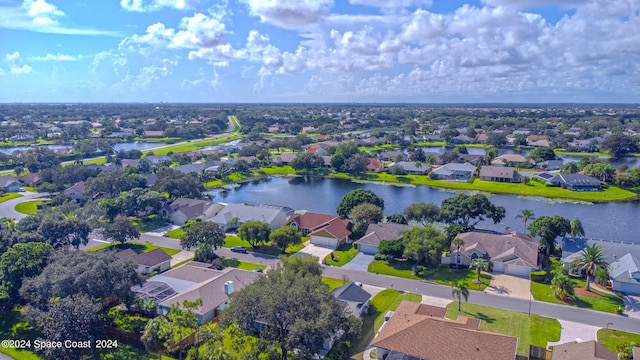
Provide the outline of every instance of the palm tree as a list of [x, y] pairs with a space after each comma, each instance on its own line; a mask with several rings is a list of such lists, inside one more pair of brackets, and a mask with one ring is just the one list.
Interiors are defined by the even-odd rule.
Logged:
[[576, 217], [570, 222], [571, 226], [570, 236], [574, 237], [583, 237], [585, 236], [585, 232], [580, 220]]
[[469, 293], [469, 291], [466, 284], [462, 282], [458, 282], [454, 287], [452, 290], [452, 297], [457, 298], [458, 300], [458, 311], [462, 310], [461, 309], [461, 301], [463, 297], [465, 301], [468, 301]]
[[464, 240], [456, 237], [456, 238], [453, 239], [452, 244], [456, 246], [458, 251], [464, 244]]
[[594, 244], [591, 246], [587, 245], [582, 251], [579, 257], [575, 259], [572, 265], [576, 268], [585, 270], [586, 274], [586, 284], [585, 289], [590, 292], [590, 285], [591, 277], [598, 269], [608, 269], [610, 264], [606, 261], [605, 256], [600, 246]]
[[488, 270], [489, 266], [489, 262], [487, 259], [481, 258], [475, 258], [471, 263], [471, 267], [475, 267], [477, 271], [477, 280], [479, 284], [481, 281], [481, 273], [484, 269], [484, 271]]
[[527, 226], [527, 221], [535, 219], [535, 215], [533, 210], [527, 209], [522, 209], [519, 214], [516, 215], [516, 218], [522, 218], [524, 223], [524, 229], [523, 233], [526, 234]]

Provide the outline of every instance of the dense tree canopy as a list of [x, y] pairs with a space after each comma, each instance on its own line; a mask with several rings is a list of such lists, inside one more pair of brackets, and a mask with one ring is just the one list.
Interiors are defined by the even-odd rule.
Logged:
[[532, 236], [541, 236], [541, 244], [546, 250], [546, 254], [550, 255], [555, 245], [555, 239], [559, 236], [563, 236], [571, 231], [571, 224], [569, 220], [560, 216], [540, 216], [533, 221], [528, 227], [529, 231]]
[[427, 226], [420, 228], [412, 228], [402, 233], [402, 242], [404, 246], [404, 252], [403, 256], [408, 259], [415, 261], [417, 263], [429, 266], [434, 266], [440, 263], [441, 254], [448, 249], [449, 243], [446, 237], [431, 226]]
[[53, 247], [45, 243], [31, 242], [29, 243], [19, 243], [12, 246], [0, 256], [0, 301], [11, 303], [16, 301], [18, 293], [24, 279], [39, 275], [48, 263], [49, 255], [53, 252]]
[[131, 241], [140, 238], [140, 232], [138, 228], [133, 224], [129, 218], [121, 216], [117, 216], [112, 223], [105, 224], [102, 233], [105, 238], [106, 239], [123, 244], [128, 241]]
[[501, 206], [496, 206], [483, 194], [468, 195], [464, 194], [459, 195], [443, 200], [440, 209], [440, 219], [450, 224], [458, 224], [463, 226], [465, 230], [473, 229], [476, 224], [487, 219], [491, 219], [495, 223], [501, 222], [505, 215], [505, 209]]
[[440, 210], [437, 205], [431, 203], [427, 203], [422, 202], [409, 205], [403, 212], [407, 219], [415, 221], [420, 222], [424, 225], [437, 221], [439, 214]]
[[196, 221], [191, 224], [185, 229], [185, 233], [180, 240], [181, 248], [190, 249], [202, 244], [216, 249], [224, 244], [225, 236], [224, 231], [220, 228], [218, 224], [208, 221]]
[[284, 252], [289, 245], [301, 244], [301, 233], [293, 226], [288, 225], [284, 225], [277, 228], [272, 231], [269, 236], [269, 240], [283, 252]]
[[379, 197], [369, 190], [357, 189], [351, 191], [343, 197], [341, 201], [336, 210], [336, 213], [343, 218], [347, 218], [351, 210], [358, 205], [365, 203], [369, 203], [379, 207], [384, 210], [384, 200]]
[[238, 236], [243, 240], [248, 241], [251, 246], [255, 247], [268, 241], [270, 235], [271, 229], [269, 224], [263, 222], [257, 221], [249, 221], [251, 222], [246, 222], [240, 225], [237, 232]]
[[174, 199], [181, 197], [192, 198], [199, 198], [204, 190], [204, 187], [200, 180], [196, 174], [185, 174], [170, 168], [162, 168], [157, 173], [158, 178], [151, 189], [160, 192], [168, 192], [169, 198]]
[[[360, 321], [346, 312], [322, 281], [320, 276], [315, 274], [321, 272], [316, 259], [300, 257], [297, 261], [309, 262], [308, 266], [318, 268], [312, 273], [292, 270], [288, 267], [286, 261], [284, 266], [279, 265], [250, 285], [237, 292], [229, 308], [225, 313], [225, 322], [235, 323], [247, 333], [251, 333], [278, 345], [281, 350], [281, 359], [286, 360], [289, 352], [294, 350], [304, 358], [310, 357], [319, 352], [324, 338], [331, 334], [343, 334], [343, 337], [352, 338], [359, 333]], [[256, 332], [256, 323], [262, 324], [261, 330]]]
[[621, 133], [617, 133], [609, 136], [605, 138], [605, 139], [600, 145], [601, 148], [608, 151], [612, 156], [617, 158], [625, 156], [626, 154], [638, 152], [639, 150], [637, 142], [633, 137]]

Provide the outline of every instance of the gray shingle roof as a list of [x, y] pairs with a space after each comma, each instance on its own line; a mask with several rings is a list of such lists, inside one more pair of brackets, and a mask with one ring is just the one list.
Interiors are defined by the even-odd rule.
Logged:
[[392, 223], [378, 223], [376, 224], [371, 224], [369, 225], [365, 234], [361, 239], [356, 242], [359, 244], [365, 244], [378, 246], [382, 240], [397, 240], [401, 238], [401, 233], [411, 228], [409, 225]]
[[627, 283], [640, 284], [640, 259], [635, 257], [630, 254], [626, 254], [620, 258], [616, 261], [610, 264], [610, 277], [616, 281], [621, 282]]
[[[483, 249], [492, 260], [499, 261], [506, 261], [517, 256], [532, 267], [536, 267], [538, 262], [538, 242], [531, 238], [523, 234], [518, 233], [506, 234], [496, 234], [480, 232], [468, 232], [457, 235], [456, 238], [463, 238], [464, 244], [459, 250], [466, 255], [473, 248]], [[451, 249], [456, 250], [457, 246], [452, 244]]]

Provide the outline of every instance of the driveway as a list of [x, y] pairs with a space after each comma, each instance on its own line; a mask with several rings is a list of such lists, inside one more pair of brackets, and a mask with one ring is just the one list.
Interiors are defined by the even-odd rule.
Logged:
[[640, 296], [623, 295], [623, 299], [625, 306], [625, 314], [629, 316], [629, 317], [636, 318], [640, 319]]
[[531, 280], [504, 274], [493, 274], [491, 282], [485, 291], [487, 293], [512, 297], [529, 300], [531, 295], [530, 290], [530, 281]]
[[343, 269], [357, 270], [367, 272], [369, 264], [374, 260], [374, 256], [362, 253], [359, 253], [348, 263], [342, 266]]
[[561, 325], [561, 333], [560, 340], [556, 342], [549, 342], [547, 346], [561, 344], [568, 342], [583, 342], [593, 340], [597, 340], [597, 332], [601, 327], [563, 320], [558, 320]]
[[324, 258], [330, 254], [330, 253], [335, 250], [333, 249], [317, 246], [313, 244], [310, 244], [298, 252], [298, 254], [304, 254], [312, 256], [318, 257], [320, 263], [323, 263]]

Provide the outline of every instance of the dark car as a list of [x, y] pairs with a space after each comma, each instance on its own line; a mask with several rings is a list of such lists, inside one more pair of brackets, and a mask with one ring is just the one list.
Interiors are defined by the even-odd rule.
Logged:
[[229, 249], [233, 252], [242, 253], [247, 253], [247, 249], [241, 246], [236, 246]]

